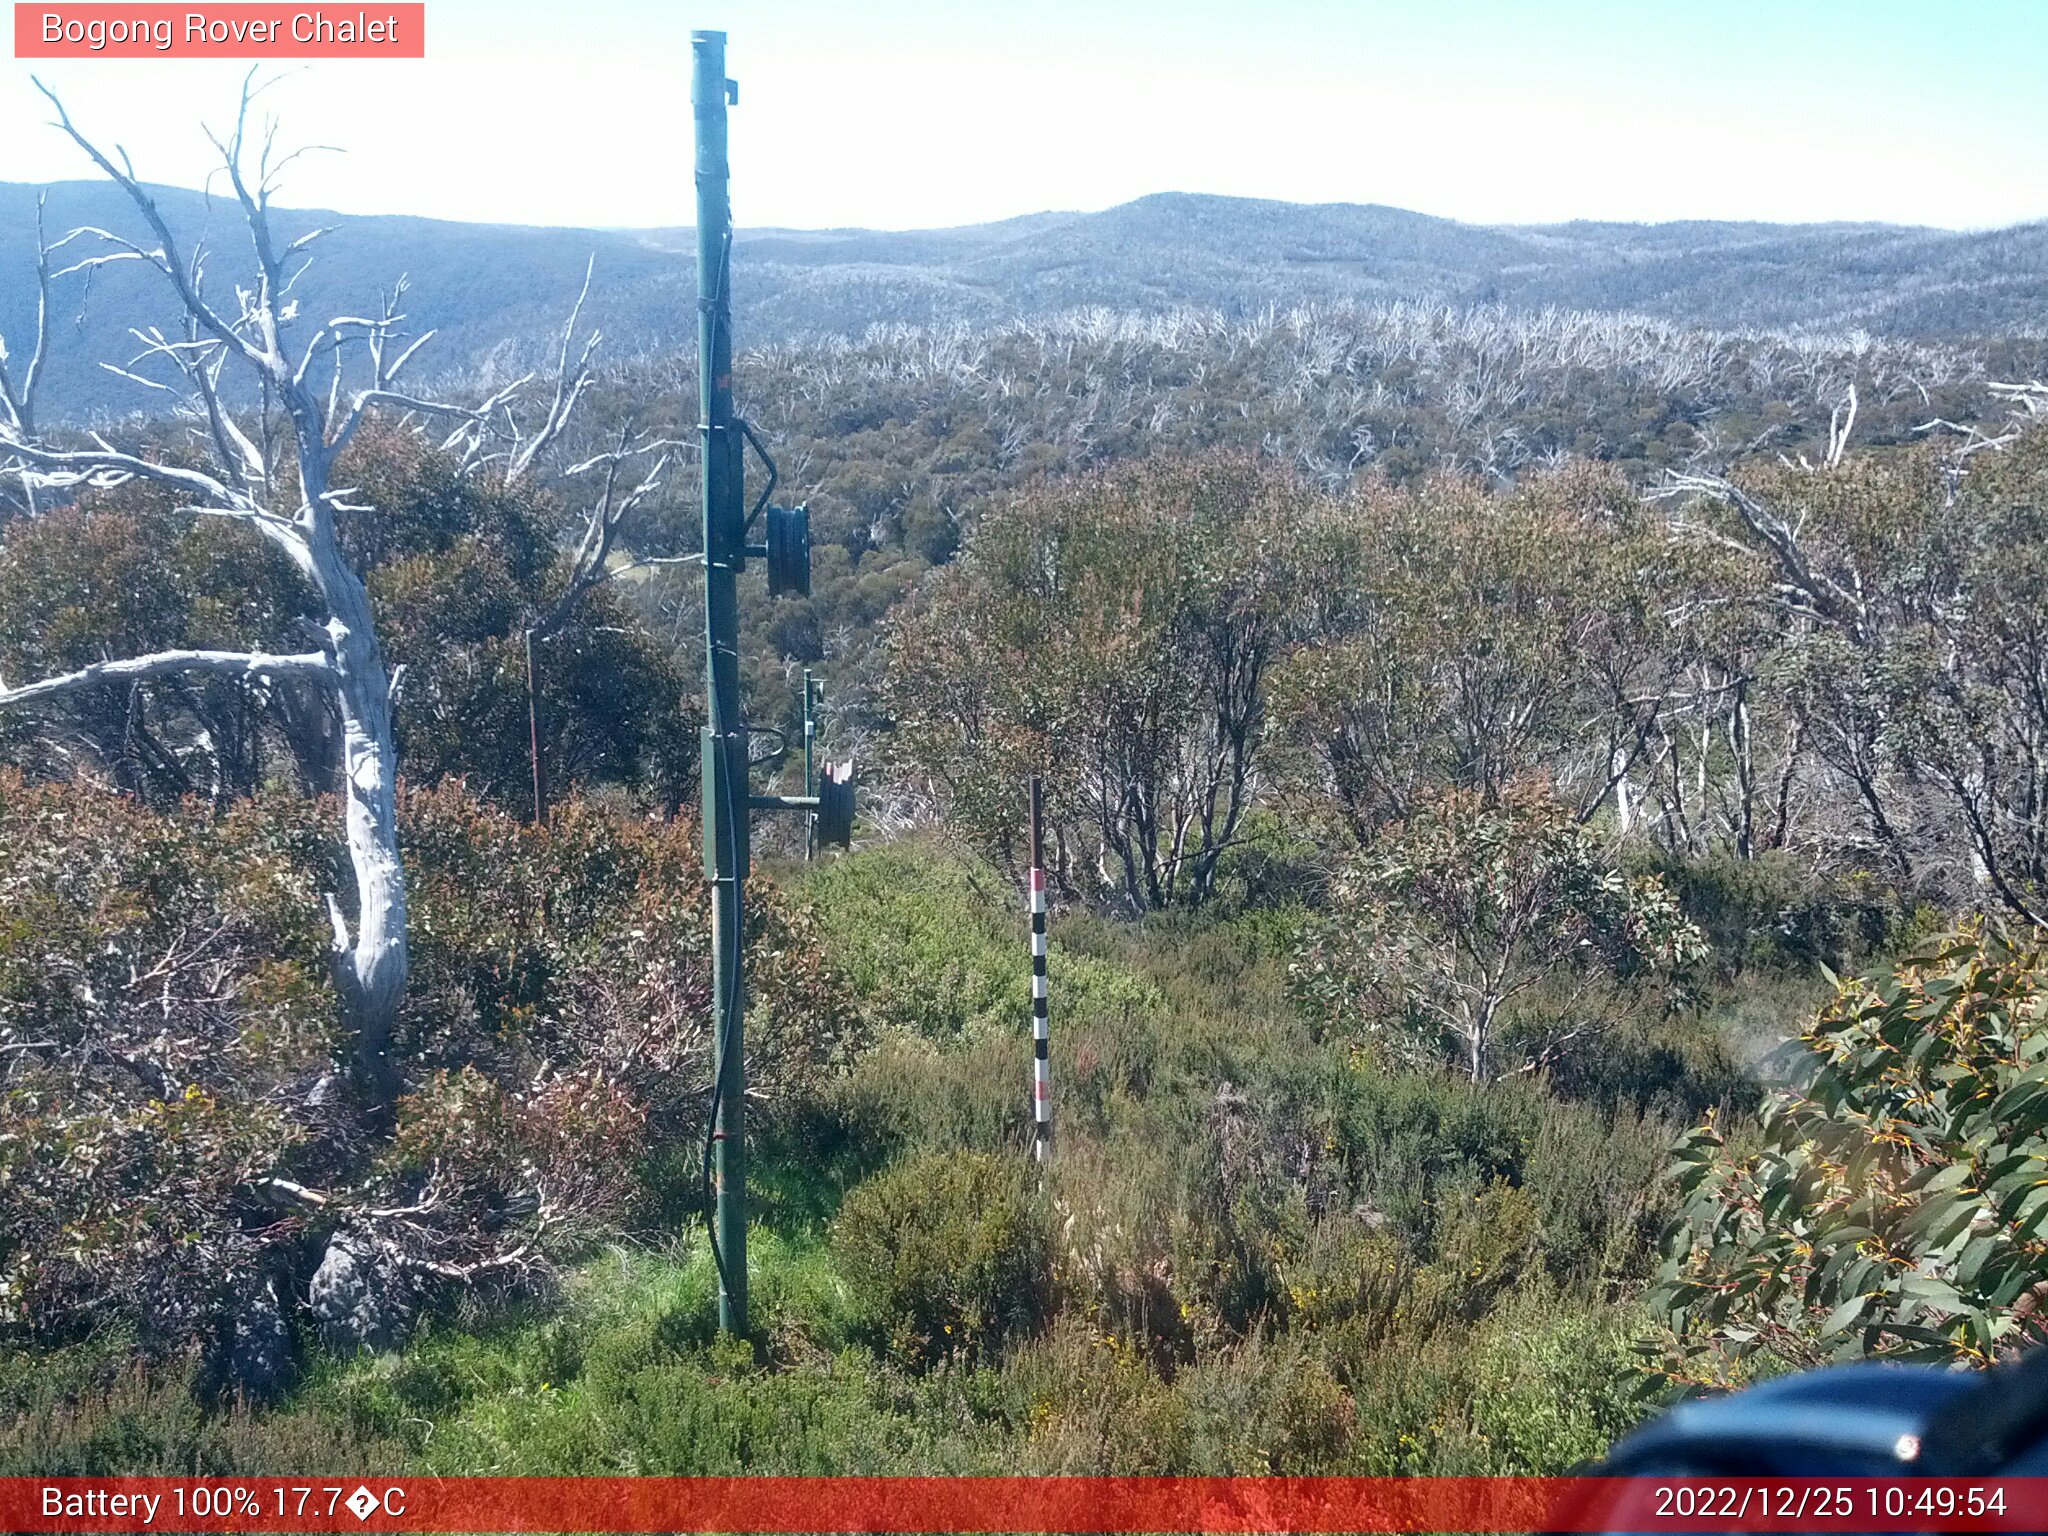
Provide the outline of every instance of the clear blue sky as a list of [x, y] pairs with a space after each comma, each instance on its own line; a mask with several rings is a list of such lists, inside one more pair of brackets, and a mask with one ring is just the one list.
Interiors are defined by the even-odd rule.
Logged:
[[[428, 58], [418, 62], [310, 64], [272, 91], [287, 137], [345, 148], [295, 166], [283, 202], [481, 220], [600, 225], [689, 223], [687, 67], [690, 27], [724, 28], [743, 95], [732, 124], [736, 214], [744, 225], [935, 227], [1056, 208], [1096, 209], [1159, 190], [1391, 204], [1474, 221], [1677, 218], [1876, 219], [1974, 228], [2048, 216], [2048, 0], [1268, 0], [1262, 4], [1182, 0], [585, 0], [428, 0]], [[227, 112], [240, 67], [211, 61], [41, 61], [82, 124], [127, 145], [144, 176], [192, 186], [206, 171], [200, 123]], [[87, 174], [79, 155], [47, 128], [23, 60], [0, 63], [0, 180], [41, 181]]]

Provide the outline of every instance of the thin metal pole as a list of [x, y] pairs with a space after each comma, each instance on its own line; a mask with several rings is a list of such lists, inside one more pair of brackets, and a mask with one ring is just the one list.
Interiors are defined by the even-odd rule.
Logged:
[[537, 666], [537, 642], [534, 630], [530, 628], [525, 631], [526, 684], [529, 698], [529, 742], [530, 750], [534, 825], [545, 828], [548, 820], [548, 790], [542, 749], [539, 686]]
[[742, 1335], [747, 1329], [746, 1210], [744, 1120], [744, 981], [742, 957], [744, 883], [749, 861], [747, 747], [741, 707], [738, 644], [737, 577], [746, 557], [740, 434], [734, 430], [731, 391], [731, 224], [727, 146], [727, 105], [737, 90], [725, 75], [725, 33], [699, 30], [692, 33], [699, 294], [699, 374], [708, 720], [703, 750], [705, 857], [712, 894], [715, 1107], [712, 1140], [716, 1205], [714, 1239], [720, 1282], [719, 1326], [727, 1334]]
[[1043, 848], [1043, 800], [1041, 779], [1033, 775], [1029, 785], [1029, 901], [1031, 935], [1034, 1060], [1033, 1069], [1034, 1156], [1041, 1164], [1048, 1160], [1052, 1130], [1049, 1067], [1049, 1031], [1047, 903]]
[[[816, 697], [812, 673], [807, 667], [803, 674], [803, 794], [808, 798], [815, 798], [817, 794], [814, 769], [814, 746], [816, 731], [814, 708]], [[817, 845], [816, 816], [805, 817], [806, 832], [805, 855], [807, 861], [814, 859]]]

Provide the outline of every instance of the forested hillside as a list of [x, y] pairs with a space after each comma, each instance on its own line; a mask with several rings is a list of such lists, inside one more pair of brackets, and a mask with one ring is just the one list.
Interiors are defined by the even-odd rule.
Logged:
[[[1724, 331], [1784, 327], [1819, 336], [1864, 332], [1916, 340], [1973, 340], [2038, 334], [2048, 323], [2048, 226], [1963, 233], [1879, 225], [1606, 224], [1490, 228], [1374, 205], [1308, 205], [1165, 193], [1097, 213], [1047, 212], [987, 225], [913, 232], [742, 230], [735, 243], [740, 334], [764, 343], [821, 335], [859, 338], [875, 325], [985, 326], [1097, 307], [1155, 316], [1188, 307], [1240, 318], [1303, 304], [1425, 303], [1629, 314]], [[298, 295], [311, 312], [366, 305], [402, 272], [411, 280], [405, 308], [418, 329], [440, 332], [439, 366], [516, 371], [537, 358], [552, 315], [574, 295], [588, 259], [598, 266], [591, 315], [624, 354], [687, 344], [694, 321], [694, 246], [689, 230], [569, 230], [278, 211], [281, 236], [332, 227]], [[151, 410], [154, 403], [95, 366], [133, 354], [125, 328], [140, 314], [170, 318], [140, 271], [118, 265], [96, 273], [74, 350], [56, 359], [48, 387], [52, 404], [69, 412]], [[22, 335], [32, 312], [36, 187], [0, 183], [0, 334]], [[97, 182], [65, 182], [48, 189], [46, 222], [53, 235], [85, 223], [137, 237], [135, 215], [117, 191]], [[182, 240], [234, 241], [232, 205], [177, 188], [151, 189]], [[76, 277], [59, 294], [59, 313], [72, 315], [87, 290]]]
[[[951, 561], [984, 506], [1003, 492], [1129, 459], [1232, 451], [1257, 454], [1295, 472], [1305, 488], [1334, 490], [1359, 482], [1409, 488], [1444, 472], [1495, 488], [1582, 460], [1611, 465], [1626, 484], [1646, 490], [1681, 465], [1825, 460], [1831, 429], [1845, 429], [1866, 450], [1947, 442], [1976, 427], [1997, 435], [2014, 407], [1992, 384], [2043, 371], [2043, 347], [2023, 339], [1975, 347], [1703, 332], [1628, 317], [1399, 305], [1302, 309], [1243, 319], [1187, 311], [1168, 318], [1098, 312], [993, 328], [884, 328], [857, 340], [824, 340], [755, 349], [738, 363], [739, 402], [778, 442], [788, 496], [811, 502], [816, 572], [809, 601], [750, 607], [746, 616], [760, 706], [786, 720], [794, 698], [791, 664], [820, 666], [842, 704], [838, 729], [873, 728], [864, 704], [880, 683], [876, 628], [933, 566]], [[677, 432], [694, 417], [694, 381], [681, 358], [636, 361], [594, 388], [595, 420], [631, 415], [649, 431]], [[689, 581], [656, 571], [636, 589], [642, 606], [685, 645], [696, 626]], [[637, 536], [643, 554], [690, 548], [692, 509], [651, 509]]]
[[[754, 1312], [745, 1338], [718, 1337], [707, 1230], [712, 945], [698, 815], [701, 635], [695, 364], [665, 328], [694, 313], [672, 239], [607, 236], [589, 308], [570, 312], [589, 236], [361, 220], [284, 299], [282, 213], [230, 318], [180, 284], [188, 259], [110, 265], [44, 405], [111, 360], [180, 398], [91, 432], [26, 396], [16, 313], [0, 427], [0, 1472], [1556, 1472], [1592, 1459], [1658, 1401], [1832, 1358], [1913, 1357], [1977, 1367], [2039, 1340], [2048, 1267], [2048, 1097], [2039, 1090], [2048, 899], [2048, 391], [2029, 296], [2032, 231], [1472, 229], [1390, 211], [1153, 198], [1123, 209], [914, 236], [757, 234], [745, 240], [739, 402], [813, 522], [812, 594], [771, 600], [757, 567], [740, 584], [754, 788], [793, 788], [799, 677], [825, 679], [824, 755], [860, 764], [854, 847], [807, 860], [795, 821], [760, 828], [745, 932]], [[1046, 786], [1056, 1137], [1043, 1168], [1030, 1158], [1031, 1024], [1020, 845], [1030, 776]], [[186, 306], [190, 340], [91, 356], [148, 301]], [[328, 305], [405, 265], [414, 291], [328, 322]], [[397, 378], [411, 336], [446, 321], [442, 374]]]

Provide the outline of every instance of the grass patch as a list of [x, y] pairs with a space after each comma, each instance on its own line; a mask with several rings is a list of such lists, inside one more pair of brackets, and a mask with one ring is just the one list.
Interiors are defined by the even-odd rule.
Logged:
[[130, 1342], [110, 1339], [0, 1364], [0, 1470], [569, 1474], [1132, 1472], [1554, 1472], [1596, 1455], [1639, 1413], [1632, 1343], [1648, 1328], [1637, 1302], [1669, 1204], [1659, 1177], [1673, 1132], [1699, 1106], [1747, 1092], [1726, 1038], [1780, 1027], [1804, 1008], [1810, 982], [1787, 965], [1697, 1016], [1632, 1020], [1570, 1072], [1476, 1088], [1441, 1073], [1394, 1073], [1303, 1019], [1285, 984], [1300, 913], [1283, 902], [1215, 917], [1058, 918], [1051, 957], [1057, 1157], [1042, 1177], [1029, 1161], [1030, 1011], [1023, 903], [988, 871], [912, 843], [826, 861], [787, 875], [868, 1013], [872, 1043], [813, 1097], [760, 1123], [752, 1151], [751, 1338], [720, 1340], [693, 1163], [671, 1169], [663, 1235], [591, 1256], [544, 1301], [429, 1317], [401, 1354], [313, 1363], [277, 1408], [199, 1407], [177, 1367], [134, 1368]]

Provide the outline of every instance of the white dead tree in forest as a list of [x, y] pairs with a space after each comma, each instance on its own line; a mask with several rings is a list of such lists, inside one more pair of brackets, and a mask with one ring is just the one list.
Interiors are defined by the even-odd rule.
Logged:
[[[1776, 573], [1775, 597], [1786, 610], [1816, 618], [1836, 626], [1861, 646], [1869, 641], [1871, 619], [1866, 598], [1815, 563], [1792, 523], [1743, 487], [1719, 474], [1690, 470], [1669, 472], [1664, 482], [1649, 493], [1651, 500], [1717, 504], [1734, 509], [1749, 539], [1740, 538], [1681, 512], [1672, 525], [1677, 533], [1721, 547], [1747, 560], [1762, 560]], [[1831, 452], [1831, 462], [1839, 462], [1839, 454]]]
[[[399, 377], [433, 333], [405, 340], [401, 283], [373, 315], [341, 315], [313, 325], [291, 295], [324, 228], [279, 245], [269, 203], [291, 154], [275, 154], [276, 123], [250, 137], [253, 78], [244, 85], [231, 136], [211, 137], [247, 228], [253, 272], [225, 305], [209, 290], [204, 242], [185, 249], [120, 146], [109, 156], [74, 125], [60, 99], [39, 82], [60, 127], [127, 196], [148, 231], [139, 242], [93, 226], [37, 246], [44, 317], [53, 278], [119, 262], [140, 262], [160, 273], [182, 312], [181, 334], [135, 328], [140, 354], [114, 373], [178, 398], [201, 449], [190, 464], [116, 447], [102, 435], [63, 443], [37, 424], [34, 411], [47, 319], [23, 375], [8, 382], [0, 412], [0, 470], [30, 498], [146, 481], [172, 489], [186, 514], [237, 522], [281, 551], [316, 593], [321, 613], [314, 647], [294, 653], [171, 650], [97, 664], [63, 675], [0, 687], [0, 706], [24, 704], [110, 680], [140, 681], [194, 674], [309, 680], [330, 692], [340, 721], [338, 773], [355, 888], [352, 903], [328, 893], [335, 974], [354, 1039], [356, 1063], [374, 1104], [388, 1101], [396, 1086], [386, 1045], [408, 979], [407, 900], [397, 838], [392, 676], [380, 649], [364, 580], [346, 558], [337, 533], [337, 513], [365, 511], [333, 477], [338, 462], [370, 412], [382, 411], [454, 421], [454, 436], [474, 458], [525, 378], [472, 409], [405, 391]], [[52, 272], [52, 251], [73, 247], [91, 252]], [[528, 441], [518, 449], [528, 463], [538, 447]], [[564, 401], [548, 417], [558, 433]]]
[[[47, 239], [44, 218], [48, 193], [39, 193], [36, 205], [36, 309], [33, 336], [25, 359], [11, 357], [4, 337], [0, 337], [0, 430], [25, 439], [35, 433], [35, 404], [47, 359], [54, 248]], [[23, 487], [24, 509], [32, 514], [37, 508], [32, 489]]]
[[[567, 626], [577, 608], [593, 590], [636, 569], [685, 562], [691, 557], [642, 557], [614, 564], [622, 533], [631, 516], [661, 493], [680, 441], [635, 432], [630, 420], [621, 426], [607, 448], [563, 471], [563, 480], [595, 484], [595, 492], [582, 507], [582, 529], [572, 550], [566, 582], [545, 608], [532, 615], [523, 629], [534, 822], [544, 825], [548, 818], [548, 787], [543, 754], [539, 646]], [[455, 433], [466, 446], [465, 471], [474, 471], [496, 464], [504, 487], [517, 486], [566, 431], [580, 399], [597, 378], [592, 364], [603, 337], [595, 328], [578, 344], [577, 337], [594, 270], [593, 256], [559, 339], [553, 395], [539, 426], [528, 433], [519, 426], [503, 393], [492, 401], [499, 417], [481, 416]], [[503, 453], [483, 452], [494, 431], [509, 442]]]
[[538, 647], [570, 623], [577, 607], [592, 591], [630, 571], [687, 559], [641, 557], [619, 565], [613, 562], [622, 528], [634, 512], [660, 492], [677, 443], [669, 440], [635, 436], [630, 422], [620, 428], [610, 448], [563, 471], [566, 478], [594, 477], [598, 489], [583, 509], [583, 530], [572, 553], [568, 579], [548, 606], [534, 616], [525, 631], [526, 682], [529, 710], [529, 744], [535, 823], [545, 825], [548, 819], [548, 783], [542, 745], [541, 697]]

